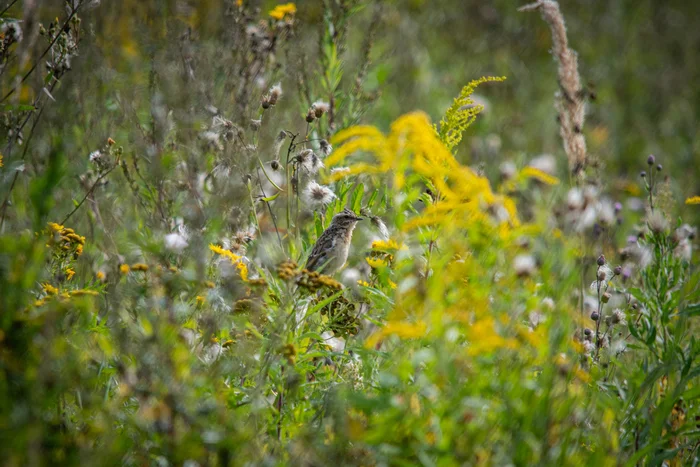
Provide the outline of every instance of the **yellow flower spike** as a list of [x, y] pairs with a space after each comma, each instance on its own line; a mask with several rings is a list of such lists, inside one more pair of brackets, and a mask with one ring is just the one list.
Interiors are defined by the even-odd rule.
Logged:
[[526, 178], [533, 178], [539, 181], [548, 185], [556, 185], [560, 183], [559, 179], [541, 170], [534, 167], [527, 166], [520, 171], [520, 176]]
[[133, 271], [146, 272], [149, 270], [149, 266], [143, 263], [134, 263], [136, 264], [131, 265], [130, 269]]
[[235, 254], [216, 245], [210, 243], [209, 248], [210, 250], [219, 255], [227, 258], [236, 266], [239, 271], [240, 276], [243, 281], [246, 282], [248, 281], [248, 268], [246, 263], [242, 261], [243, 257]]
[[45, 293], [49, 295], [57, 295], [59, 291], [57, 288], [48, 283], [44, 283], [43, 285], [42, 283], [42, 288]]
[[686, 205], [696, 205], [700, 204], [700, 196], [694, 196], [686, 199], [685, 202]]

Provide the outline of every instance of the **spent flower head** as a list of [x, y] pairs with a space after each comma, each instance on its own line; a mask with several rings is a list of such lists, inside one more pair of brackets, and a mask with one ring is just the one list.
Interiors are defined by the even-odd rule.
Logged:
[[316, 209], [324, 207], [331, 203], [337, 196], [335, 194], [328, 186], [321, 185], [314, 181], [311, 181], [304, 192], [304, 196], [306, 200], [313, 209]]

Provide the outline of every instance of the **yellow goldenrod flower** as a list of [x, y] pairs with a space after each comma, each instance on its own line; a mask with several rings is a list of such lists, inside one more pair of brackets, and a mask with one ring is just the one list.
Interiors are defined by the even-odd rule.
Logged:
[[238, 268], [240, 276], [243, 281], [248, 281], [248, 268], [246, 264], [242, 261], [242, 256], [237, 255], [230, 251], [213, 244], [210, 244], [209, 247], [210, 250], [219, 255], [223, 256], [227, 258]]
[[65, 272], [66, 272], [66, 276], [67, 280], [71, 280], [75, 274], [75, 270], [71, 268], [67, 268]]
[[35, 300], [34, 305], [36, 307], [40, 307], [44, 305], [45, 303], [45, 299]]
[[196, 301], [198, 306], [200, 306], [204, 304], [206, 300], [205, 299], [203, 296], [198, 296], [200, 295], [196, 296]]
[[83, 245], [81, 244], [79, 244], [76, 248], [75, 254], [78, 256], [82, 255], [83, 251]]
[[209, 247], [210, 250], [219, 255], [226, 257], [230, 259], [232, 263], [234, 263], [240, 260], [242, 256], [239, 256], [214, 244], [210, 244]]
[[397, 284], [391, 280], [389, 278], [388, 282], [388, 286], [389, 285], [391, 289], [395, 289], [397, 288]]
[[59, 290], [55, 287], [48, 283], [44, 283], [43, 285], [42, 283], [42, 288], [45, 293], [49, 295], [54, 295], [58, 294]]
[[237, 265], [241, 279], [246, 282], [248, 281], [248, 270], [247, 266], [243, 261], [239, 261]]
[[366, 281], [362, 280], [358, 280], [357, 283], [358, 285], [366, 287], [370, 287], [370, 284]]
[[365, 259], [372, 269], [377, 269], [389, 266], [386, 260], [378, 258], [366, 257]]
[[375, 347], [383, 338], [394, 335], [404, 339], [419, 338], [425, 336], [427, 329], [427, 324], [422, 321], [415, 323], [410, 323], [402, 321], [389, 321], [384, 327], [368, 338], [365, 344], [367, 348]]
[[372, 242], [371, 247], [372, 249], [377, 250], [384, 251], [388, 251], [407, 250], [407, 248], [404, 244], [400, 244], [394, 240], [390, 239], [388, 240], [377, 240]]
[[3, 167], [3, 156], [4, 155], [0, 154], [0, 168]]
[[100, 271], [99, 270], [96, 274], [96, 276], [97, 280], [101, 281], [105, 280], [106, 277], [104, 272]]
[[130, 272], [130, 268], [129, 265], [125, 264], [123, 264], [119, 266], [119, 269], [120, 273], [124, 275], [129, 273]]
[[131, 265], [130, 269], [134, 271], [147, 272], [149, 268], [148, 265], [147, 265], [143, 263], [136, 263], [132, 265]]
[[288, 16], [292, 16], [296, 13], [297, 9], [296, 5], [290, 2], [290, 3], [278, 5], [274, 9], [269, 12], [269, 15], [273, 18], [277, 20], [281, 20]]
[[76, 296], [74, 297], [83, 296], [99, 296], [99, 293], [93, 290], [83, 289], [78, 289], [80, 290], [75, 290], [70, 292], [70, 296]]
[[64, 226], [57, 223], [51, 222], [49, 222], [48, 225], [51, 231], [55, 232], [59, 232], [63, 230], [64, 230]]
[[700, 204], [700, 196], [694, 196], [686, 199], [685, 202], [686, 205], [695, 205]]
[[522, 169], [520, 173], [521, 176], [527, 178], [533, 178], [539, 181], [548, 185], [555, 185], [559, 184], [559, 179], [537, 168], [528, 166]]

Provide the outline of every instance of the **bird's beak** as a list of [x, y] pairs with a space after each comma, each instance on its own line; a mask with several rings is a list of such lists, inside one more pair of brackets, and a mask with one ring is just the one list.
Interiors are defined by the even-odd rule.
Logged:
[[356, 216], [356, 220], [358, 221], [366, 219], [364, 217]]

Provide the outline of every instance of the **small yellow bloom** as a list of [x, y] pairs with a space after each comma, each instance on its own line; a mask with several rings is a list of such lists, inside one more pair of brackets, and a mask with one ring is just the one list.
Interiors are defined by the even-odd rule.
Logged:
[[0, 167], [3, 167], [3, 156], [4, 155], [0, 154]]
[[397, 288], [397, 284], [390, 279], [389, 278], [388, 283], [391, 289], [395, 289]]
[[109, 137], [107, 141], [108, 145], [111, 146], [115, 144], [116, 144], [115, 140], [110, 137]]
[[278, 5], [274, 9], [269, 12], [269, 15], [273, 18], [277, 20], [281, 20], [288, 16], [292, 16], [296, 13], [297, 9], [296, 5], [290, 2], [290, 3]]
[[51, 222], [49, 222], [48, 225], [51, 231], [55, 232], [59, 232], [63, 230], [64, 230], [64, 226], [57, 223]]
[[215, 283], [211, 281], [205, 281], [203, 284], [205, 287], [211, 289], [215, 287]]
[[50, 284], [48, 283], [44, 283], [43, 285], [42, 283], [42, 287], [43, 291], [49, 295], [54, 295], [58, 294], [58, 289]]
[[136, 263], [130, 266], [131, 270], [135, 271], [146, 272], [147, 272], [149, 268], [148, 265], [147, 265], [143, 263]]
[[200, 306], [204, 304], [206, 300], [203, 296], [196, 296], [196, 301], [198, 306]]
[[76, 249], [75, 255], [76, 254], [78, 256], [82, 255], [83, 251], [83, 245], [81, 244], [79, 244]]
[[387, 261], [384, 260], [379, 258], [366, 257], [366, 260], [368, 264], [369, 264], [371, 268], [376, 269], [387, 267], [388, 265]]
[[405, 245], [397, 243], [395, 240], [389, 239], [391, 240], [379, 240], [372, 242], [371, 247], [372, 249], [384, 251], [393, 250], [407, 250], [407, 247]]
[[370, 284], [366, 281], [362, 280], [358, 280], [357, 283], [358, 285], [366, 287], [370, 287]]
[[694, 196], [686, 199], [685, 202], [686, 205], [695, 205], [700, 204], [700, 196]]
[[529, 178], [533, 178], [539, 181], [548, 185], [556, 185], [560, 183], [559, 179], [537, 168], [529, 166], [522, 169], [520, 173], [522, 177]]
[[129, 265], [125, 264], [123, 264], [119, 266], [119, 269], [120, 273], [124, 275], [129, 273], [130, 272], [130, 268]]
[[96, 274], [96, 278], [100, 281], [104, 281], [106, 277], [104, 272], [100, 271], [99, 270]]
[[34, 302], [34, 306], [36, 307], [40, 307], [44, 305], [45, 304], [45, 300], [41, 299], [42, 300], [37, 300]]
[[66, 274], [67, 280], [71, 280], [75, 274], [75, 270], [71, 268], [67, 268], [65, 272], [66, 272]]
[[244, 262], [240, 261], [239, 261], [237, 265], [237, 267], [239, 271], [241, 279], [245, 282], [249, 281], [248, 280], [248, 270], [247, 266]]

